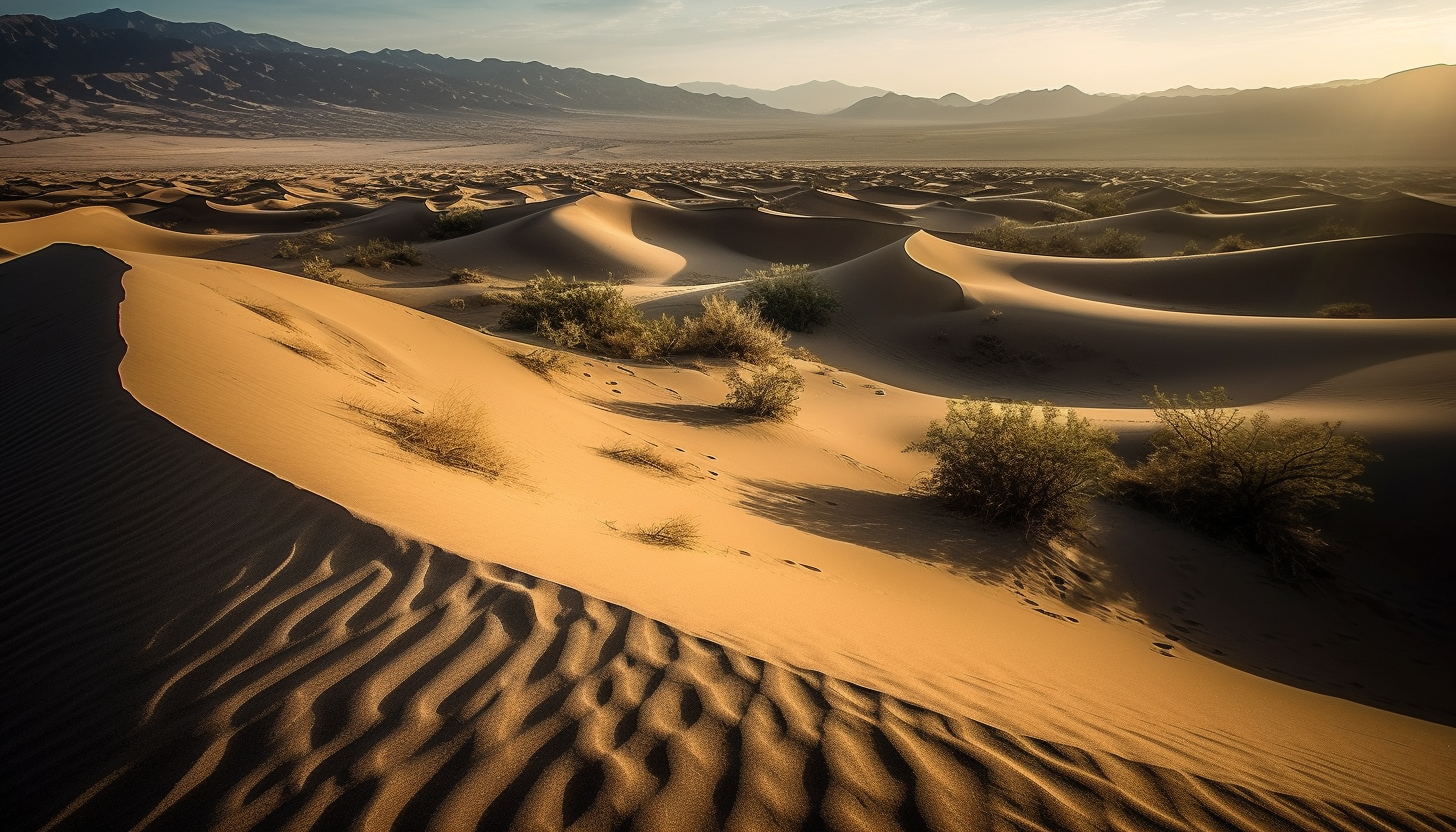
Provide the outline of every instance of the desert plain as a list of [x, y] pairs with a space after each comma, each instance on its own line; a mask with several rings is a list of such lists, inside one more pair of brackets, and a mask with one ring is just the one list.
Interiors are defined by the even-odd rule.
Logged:
[[[193, 149], [169, 170], [130, 168], [97, 153], [91, 148], [11, 166], [0, 194], [0, 277], [4, 386], [4, 780], [21, 830], [481, 829], [1438, 830], [1456, 828], [1456, 685], [1453, 679], [1451, 472], [1456, 452], [1456, 180], [1443, 170], [571, 162], [355, 164], [283, 155], [225, 169]], [[1158, 424], [1143, 397], [1217, 388], [1244, 412], [1343, 423], [1382, 456], [1364, 476], [1375, 496], [1321, 519], [1334, 551], [1319, 575], [1293, 581], [1253, 554], [1124, 501], [1099, 498], [1081, 532], [1044, 542], [955, 513], [914, 491], [935, 460], [907, 450], [955, 397], [1054, 403], [1120, 435], [1116, 454], [1135, 462]], [[692, 355], [632, 361], [500, 326], [506, 299], [539, 274], [612, 282], [649, 317], [697, 315], [706, 297], [742, 298], [746, 272], [806, 263], [841, 299], [830, 324], [788, 337], [804, 387], [790, 421], [750, 420], [721, 407], [736, 360]], [[411, 454], [377, 414], [474, 407], [504, 462], [489, 476]], [[1094, 238], [1112, 228], [1141, 238], [1141, 258], [1107, 259], [994, 251], [973, 243], [1008, 219], [1034, 235]], [[347, 252], [376, 238], [414, 245], [420, 265], [351, 266]], [[678, 546], [655, 545], [650, 531], [680, 517], [697, 532]], [[470, 233], [435, 239], [441, 216], [476, 208]], [[1116, 194], [1118, 211], [1094, 217], [1074, 207], [1091, 194]], [[1322, 307], [1359, 302], [1370, 317], [1320, 318]], [[302, 252], [327, 262], [331, 283], [305, 277]], [[629, 465], [612, 449], [647, 448], [657, 465]], [[1197, 255], [1234, 236], [1259, 246]], [[543, 375], [517, 358], [558, 355]]]

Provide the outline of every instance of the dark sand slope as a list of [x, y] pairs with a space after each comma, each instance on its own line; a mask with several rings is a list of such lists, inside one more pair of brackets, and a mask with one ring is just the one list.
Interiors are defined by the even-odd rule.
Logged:
[[116, 369], [126, 348], [116, 329], [124, 264], [95, 249], [56, 246], [0, 267], [11, 302], [3, 312], [4, 386], [3, 546], [9, 578], [0, 588], [8, 616], [2, 666], [12, 694], [0, 720], [6, 817], [19, 829], [795, 829], [1451, 829], [1456, 818], [1396, 805], [1373, 806], [1231, 786], [1103, 753], [1048, 743], [923, 709], [807, 671], [766, 664], [565, 588], [398, 538], [191, 436], [139, 405], [120, 385]]

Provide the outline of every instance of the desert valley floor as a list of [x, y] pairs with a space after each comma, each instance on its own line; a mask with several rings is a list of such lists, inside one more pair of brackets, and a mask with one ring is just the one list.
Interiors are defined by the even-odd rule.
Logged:
[[[8, 687], [0, 724], [7, 827], [19, 830], [779, 830], [1456, 830], [1456, 699], [1450, 470], [1456, 462], [1456, 176], [1433, 172], [892, 168], [769, 165], [571, 165], [12, 174], [0, 190], [0, 344], [4, 350], [3, 668]], [[1055, 403], [1119, 433], [1121, 456], [1138, 458], [1156, 422], [1142, 399], [1156, 388], [1184, 394], [1224, 386], [1236, 406], [1357, 429], [1384, 458], [1367, 473], [1376, 497], [1328, 520], [1339, 555], [1317, 580], [1282, 581], [1255, 557], [1129, 504], [1098, 500], [1086, 533], [1045, 545], [949, 512], [910, 492], [933, 459], [906, 450], [955, 396]], [[544, 378], [514, 359], [550, 342], [499, 328], [500, 298], [537, 274], [614, 281], [650, 316], [694, 314], [712, 293], [742, 296], [745, 270], [808, 263], [843, 300], [832, 324], [790, 338], [805, 388], [792, 422], [748, 422], [722, 410], [729, 359], [630, 361], [567, 350], [565, 370]], [[492, 479], [409, 455], [369, 418], [370, 407], [429, 409], [453, 396], [480, 405], [509, 468]], [[1008, 218], [1034, 236], [1124, 231], [1144, 238], [1139, 259], [1009, 254], [967, 244]], [[424, 263], [378, 270], [345, 264], [346, 251], [375, 237], [415, 244]], [[685, 549], [650, 545], [632, 532], [673, 517], [691, 517], [701, 536]], [[633, 467], [601, 451], [621, 443], [652, 447], [674, 462], [669, 472]], [[303, 260], [277, 256], [289, 240], [332, 262], [337, 284], [302, 277]], [[474, 233], [432, 240], [438, 217], [470, 205], [484, 212]], [[1116, 192], [1119, 212], [1091, 218], [1065, 198]], [[1341, 301], [1370, 304], [1373, 318], [1318, 318], [1316, 310]], [[1174, 257], [1240, 234], [1259, 248]]]

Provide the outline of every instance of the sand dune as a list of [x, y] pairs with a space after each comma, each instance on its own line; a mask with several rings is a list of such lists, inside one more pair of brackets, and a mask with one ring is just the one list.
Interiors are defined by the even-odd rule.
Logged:
[[[585, 168], [571, 183], [541, 171], [372, 177], [350, 172], [264, 176], [229, 192], [199, 177], [171, 205], [226, 199], [249, 217], [284, 189], [299, 201], [388, 204], [327, 226], [348, 244], [375, 236], [419, 241], [426, 266], [347, 271], [356, 291], [287, 275], [269, 250], [280, 238], [184, 234], [152, 227], [107, 206], [0, 224], [1, 267], [6, 495], [3, 669], [14, 694], [0, 715], [0, 772], [12, 786], [2, 808], [24, 829], [1159, 829], [1456, 829], [1456, 714], [1451, 707], [1448, 565], [1430, 544], [1448, 525], [1440, 483], [1456, 450], [1450, 233], [1400, 233], [1186, 258], [1108, 261], [986, 252], [913, 230], [927, 216], [980, 218], [977, 202], [900, 202], [938, 183], [970, 188], [998, 176], [859, 171], [810, 199], [837, 208], [864, 185], [901, 223], [672, 205], [699, 188], [742, 194], [810, 193], [798, 172], [718, 171], [710, 184], [641, 174], [640, 198], [581, 193], [606, 177]], [[929, 458], [901, 452], [956, 393], [1058, 401], [1137, 442], [1152, 426], [1140, 398], [1156, 384], [1182, 392], [1224, 383], [1238, 402], [1289, 415], [1350, 420], [1387, 458], [1371, 472], [1380, 500], [1344, 517], [1345, 561], [1316, 592], [1275, 582], [1257, 561], [1129, 506], [1098, 504], [1087, 537], [1036, 546], [905, 495]], [[510, 358], [533, 346], [476, 329], [498, 312], [439, 303], [473, 290], [441, 281], [452, 266], [488, 265], [504, 283], [538, 272], [630, 276], [646, 312], [686, 313], [748, 266], [809, 261], [843, 296], [834, 324], [792, 339], [824, 359], [794, 362], [806, 384], [791, 424], [744, 423], [719, 410], [731, 361], [683, 367], [568, 354], [568, 371], [547, 382]], [[495, 481], [428, 462], [396, 446], [356, 404], [429, 409], [451, 394], [479, 402], [509, 463]], [[508, 187], [524, 189], [486, 210], [486, 231], [426, 244], [437, 211]], [[688, 549], [664, 550], [631, 537], [633, 527], [679, 513], [694, 518], [703, 537]], [[676, 477], [628, 467], [597, 450], [621, 440], [653, 446], [683, 466]], [[24, 186], [109, 200], [162, 179]], [[1327, 300], [1371, 302], [1376, 320], [1309, 318]], [[1307, 208], [1185, 218], [1298, 225]], [[1031, 172], [1001, 179], [1072, 188], [1092, 179]], [[1383, 199], [1397, 218], [1443, 215], [1405, 197]]]

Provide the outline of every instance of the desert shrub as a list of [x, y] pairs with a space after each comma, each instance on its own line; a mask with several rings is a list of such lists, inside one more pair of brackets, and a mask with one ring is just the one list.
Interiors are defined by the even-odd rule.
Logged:
[[963, 398], [949, 401], [945, 420], [932, 422], [924, 438], [905, 449], [935, 455], [936, 465], [917, 488], [954, 509], [974, 514], [990, 525], [1022, 525], [1031, 538], [1046, 539], [1081, 526], [1089, 501], [1106, 489], [1120, 464], [1109, 449], [1117, 440], [1117, 434], [1050, 405], [1014, 404], [1000, 405]]
[[1234, 252], [1262, 248], [1261, 244], [1247, 239], [1241, 234], [1232, 234], [1224, 237], [1217, 241], [1210, 253]]
[[484, 272], [477, 270], [463, 267], [452, 270], [449, 276], [451, 280], [458, 283], [471, 284], [481, 284], [489, 281], [490, 276]]
[[1264, 410], [1249, 417], [1230, 407], [1223, 387], [1182, 399], [1157, 391], [1145, 399], [1163, 425], [1151, 436], [1152, 454], [1129, 474], [1130, 494], [1194, 528], [1234, 540], [1267, 557], [1279, 572], [1298, 575], [1318, 565], [1328, 544], [1310, 523], [1315, 514], [1333, 509], [1346, 499], [1370, 499], [1371, 489], [1357, 482], [1367, 464], [1380, 460], [1361, 436], [1337, 434], [1339, 423], [1314, 423], [1297, 419], [1275, 420]]
[[1045, 238], [1035, 237], [1028, 233], [1023, 225], [1010, 220], [1003, 220], [995, 226], [971, 236], [976, 246], [1007, 252], [1059, 256], [1084, 256], [1086, 252], [1085, 244], [1071, 227], [1058, 228]]
[[485, 217], [485, 210], [477, 206], [465, 206], [450, 209], [438, 215], [428, 232], [430, 237], [439, 240], [450, 239], [478, 232], [484, 227]]
[[685, 319], [683, 328], [680, 351], [734, 358], [756, 364], [774, 363], [783, 359], [786, 334], [764, 319], [756, 307], [743, 305], [729, 299], [720, 292], [702, 299], [703, 313], [697, 317]]
[[299, 259], [316, 251], [334, 248], [337, 246], [337, 237], [330, 232], [320, 231], [280, 241], [275, 256], [284, 259]]
[[516, 297], [511, 298], [499, 324], [506, 329], [533, 330], [561, 347], [583, 347], [592, 351], [622, 353], [609, 347], [609, 341], [613, 344], [630, 343], [632, 335], [643, 326], [641, 313], [626, 301], [619, 286], [606, 283], [569, 281], [548, 272], [529, 281]]
[[507, 460], [502, 450], [487, 431], [485, 415], [481, 407], [456, 389], [442, 396], [430, 412], [422, 412], [412, 409], [379, 409], [355, 404], [350, 406], [375, 418], [404, 449], [442, 464], [492, 477], [500, 476], [507, 467]]
[[1354, 238], [1360, 234], [1359, 229], [1333, 218], [1329, 218], [1316, 229], [1311, 238], [1312, 241]]
[[1369, 318], [1373, 316], [1374, 310], [1370, 304], [1357, 302], [1341, 302], [1324, 306], [1315, 312], [1317, 317], [1328, 318]]
[[1190, 199], [1182, 205], [1175, 208], [1173, 210], [1188, 214], [1201, 214], [1208, 213], [1194, 200]]
[[347, 262], [360, 267], [388, 269], [395, 265], [416, 266], [421, 264], [421, 252], [410, 243], [402, 241], [393, 241], [382, 238], [375, 238], [358, 246], [350, 253]]
[[748, 270], [749, 283], [745, 303], [756, 307], [765, 320], [794, 331], [809, 332], [815, 327], [828, 324], [832, 313], [840, 308], [838, 292], [823, 282], [806, 264], [789, 265], [774, 263], [766, 270]]
[[467, 304], [465, 298], [450, 298], [447, 302], [448, 306], [453, 310], [458, 311], [462, 311], [466, 309]]
[[700, 536], [697, 523], [691, 518], [684, 516], [677, 516], [652, 524], [637, 527], [632, 536], [645, 543], [673, 548], [688, 548], [695, 544]]
[[516, 295], [512, 293], [504, 291], [490, 291], [479, 294], [478, 301], [482, 306], [507, 305], [515, 300]]
[[305, 338], [294, 337], [292, 338], [271, 338], [270, 340], [291, 351], [316, 363], [327, 366], [334, 366], [333, 356], [325, 349]]
[[629, 464], [653, 470], [666, 475], [679, 476], [685, 471], [683, 464], [665, 457], [654, 447], [644, 444], [635, 444], [622, 441], [598, 449], [599, 453], [606, 457]]
[[1203, 254], [1204, 253], [1199, 243], [1195, 240], [1189, 240], [1182, 249], [1177, 250], [1172, 253], [1173, 256], [1186, 256]]
[[1109, 228], [1088, 244], [1087, 253], [1094, 257], [1109, 258], [1137, 258], [1142, 256], [1141, 246], [1146, 238], [1119, 229]]
[[803, 378], [796, 369], [786, 364], [778, 364], [757, 368], [749, 379], [745, 380], [736, 370], [730, 371], [725, 379], [730, 391], [721, 407], [757, 418], [778, 421], [790, 421], [798, 411], [797, 400], [804, 386]]
[[331, 284], [337, 284], [341, 282], [341, 274], [328, 259], [320, 256], [312, 256], [304, 259], [302, 263], [302, 275], [308, 278]]
[[1113, 216], [1124, 213], [1127, 209], [1124, 200], [1114, 194], [1108, 193], [1096, 193], [1085, 198], [1079, 207], [1086, 213], [1095, 218]]
[[512, 354], [512, 358], [528, 369], [545, 378], [550, 378], [554, 372], [565, 372], [568, 368], [569, 362], [565, 355], [552, 350], [542, 349], [537, 349], [527, 353]]

